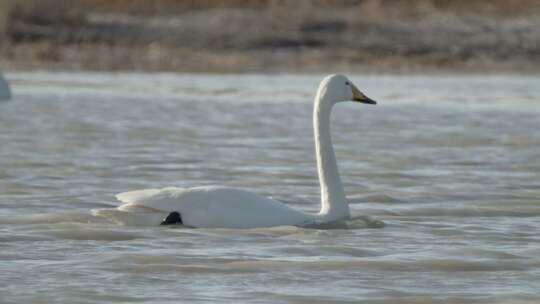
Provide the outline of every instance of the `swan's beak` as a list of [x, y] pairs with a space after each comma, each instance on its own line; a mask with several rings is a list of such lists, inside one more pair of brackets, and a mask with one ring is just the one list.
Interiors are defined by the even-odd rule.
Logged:
[[369, 104], [373, 104], [373, 105], [377, 104], [377, 102], [364, 95], [356, 86], [352, 85], [351, 87], [352, 89], [353, 97], [353, 101]]

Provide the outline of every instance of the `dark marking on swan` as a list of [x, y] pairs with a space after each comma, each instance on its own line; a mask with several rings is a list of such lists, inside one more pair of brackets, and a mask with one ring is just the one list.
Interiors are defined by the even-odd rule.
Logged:
[[179, 224], [183, 224], [181, 216], [179, 212], [174, 211], [170, 213], [169, 214], [163, 221], [162, 221], [160, 225], [168, 225]]

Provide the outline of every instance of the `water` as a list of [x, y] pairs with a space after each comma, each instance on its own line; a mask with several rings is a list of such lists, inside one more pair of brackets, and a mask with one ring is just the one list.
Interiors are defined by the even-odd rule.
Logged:
[[[311, 100], [321, 76], [123, 74], [8, 73], [15, 100], [0, 104], [0, 303], [211, 303], [540, 303], [540, 86], [538, 77], [422, 76], [409, 77], [367, 76], [350, 77], [367, 95], [379, 101], [379, 105], [340, 104], [334, 111], [332, 125], [337, 156], [354, 217], [347, 229], [306, 229], [291, 227], [246, 230], [196, 229], [123, 225], [91, 215], [90, 209], [115, 207], [114, 193], [137, 189], [171, 186], [223, 185], [246, 188], [311, 213], [318, 210], [318, 191], [311, 125]], [[385, 222], [385, 226], [371, 225], [368, 219]]]

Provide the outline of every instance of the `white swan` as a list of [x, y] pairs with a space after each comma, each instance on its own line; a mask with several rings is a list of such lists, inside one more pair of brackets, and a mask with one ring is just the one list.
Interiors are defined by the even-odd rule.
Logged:
[[11, 91], [9, 85], [3, 76], [1, 72], [0, 74], [0, 100], [9, 100], [11, 97]]
[[238, 189], [222, 187], [210, 187], [180, 188], [172, 187], [161, 189], [148, 189], [121, 193], [116, 196], [118, 200], [125, 203], [117, 208], [122, 211], [150, 213], [161, 212], [170, 213], [164, 223], [182, 223], [187, 226], [193, 227], [218, 228], [248, 228], [265, 227], [285, 225], [308, 226], [350, 218], [350, 212], [338, 170], [331, 140], [330, 126], [330, 116], [333, 105], [339, 102], [348, 101], [354, 101], [370, 104], [377, 104], [362, 93], [344, 75], [329, 75], [321, 81], [315, 100], [313, 118], [317, 164], [321, 191], [321, 211], [317, 214], [308, 214], [291, 208], [280, 202]]

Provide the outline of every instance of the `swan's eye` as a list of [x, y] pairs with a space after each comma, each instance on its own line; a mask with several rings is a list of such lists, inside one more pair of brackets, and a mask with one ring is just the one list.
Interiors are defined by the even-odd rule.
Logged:
[[347, 81], [347, 82], [344, 83], [349, 86], [350, 84], [351, 83]]

